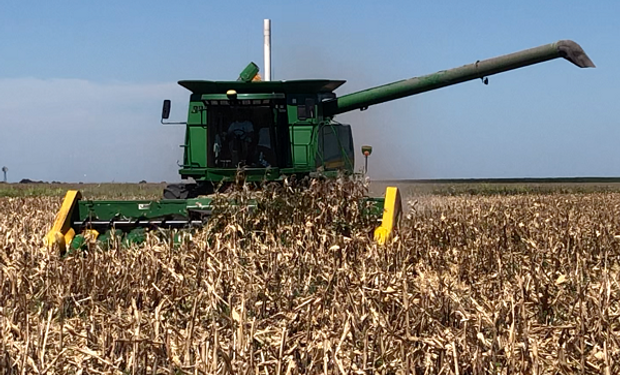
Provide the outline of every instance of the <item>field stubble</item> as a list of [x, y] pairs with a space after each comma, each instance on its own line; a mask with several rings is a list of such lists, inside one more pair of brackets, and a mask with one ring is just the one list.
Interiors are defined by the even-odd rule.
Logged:
[[[0, 365], [4, 373], [247, 373], [283, 374], [330, 373], [555, 374], [559, 373], [616, 374], [620, 372], [620, 193], [533, 195], [492, 197], [416, 197], [394, 241], [381, 248], [368, 238], [372, 227], [352, 202], [365, 189], [341, 182], [315, 185], [305, 192], [289, 190], [263, 194], [264, 209], [251, 212], [225, 208], [199, 233], [179, 248], [150, 235], [145, 246], [124, 248], [113, 245], [106, 251], [91, 246], [88, 252], [63, 258], [46, 250], [42, 242], [61, 200], [47, 197], [0, 199]], [[243, 201], [248, 195], [240, 191], [236, 198]]]

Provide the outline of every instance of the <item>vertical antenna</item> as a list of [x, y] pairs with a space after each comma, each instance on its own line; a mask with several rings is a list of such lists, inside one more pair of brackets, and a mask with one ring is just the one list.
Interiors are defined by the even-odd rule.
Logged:
[[364, 174], [367, 174], [368, 172], [368, 158], [372, 152], [372, 146], [368, 145], [363, 145], [362, 148], [362, 152], [365, 158], [364, 169]]
[[264, 81], [271, 81], [271, 23], [270, 19], [264, 19]]

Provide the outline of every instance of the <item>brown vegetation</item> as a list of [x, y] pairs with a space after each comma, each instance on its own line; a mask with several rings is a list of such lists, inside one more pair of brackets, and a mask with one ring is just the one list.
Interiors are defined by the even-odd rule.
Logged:
[[[58, 198], [0, 198], [0, 366], [5, 373], [253, 373], [276, 374], [326, 373], [513, 374], [618, 374], [620, 370], [620, 194], [561, 195], [505, 197], [422, 197], [416, 200], [395, 241], [381, 248], [368, 239], [371, 224], [363, 220], [354, 199], [363, 191], [346, 192], [340, 184], [314, 185], [308, 192], [280, 191], [273, 193], [283, 199], [255, 211], [225, 209], [203, 230], [178, 248], [150, 235], [146, 246], [103, 250], [92, 247], [88, 252], [63, 259], [45, 250], [42, 239], [60, 202]], [[267, 193], [259, 202], [268, 203], [271, 198]]]

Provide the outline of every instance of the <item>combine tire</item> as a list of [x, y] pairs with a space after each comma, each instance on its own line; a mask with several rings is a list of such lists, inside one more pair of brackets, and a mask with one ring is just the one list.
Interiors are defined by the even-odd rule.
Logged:
[[164, 189], [163, 194], [163, 199], [183, 199], [194, 198], [197, 196], [195, 191], [196, 189], [196, 184], [170, 184]]

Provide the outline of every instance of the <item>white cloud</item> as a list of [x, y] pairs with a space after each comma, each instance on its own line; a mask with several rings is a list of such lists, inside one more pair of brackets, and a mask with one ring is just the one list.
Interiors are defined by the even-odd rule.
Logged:
[[180, 144], [183, 140], [183, 126], [163, 126], [159, 123], [162, 99], [168, 98], [174, 100], [172, 118], [184, 120], [189, 92], [173, 83], [161, 84], [141, 84], [117, 82], [99, 83], [74, 79], [54, 79], [20, 78], [0, 80], [0, 164], [9, 166], [9, 180], [16, 181], [23, 179], [96, 182], [117, 181], [138, 181], [144, 179], [151, 181], [172, 180], [178, 179], [176, 162], [181, 158]]

